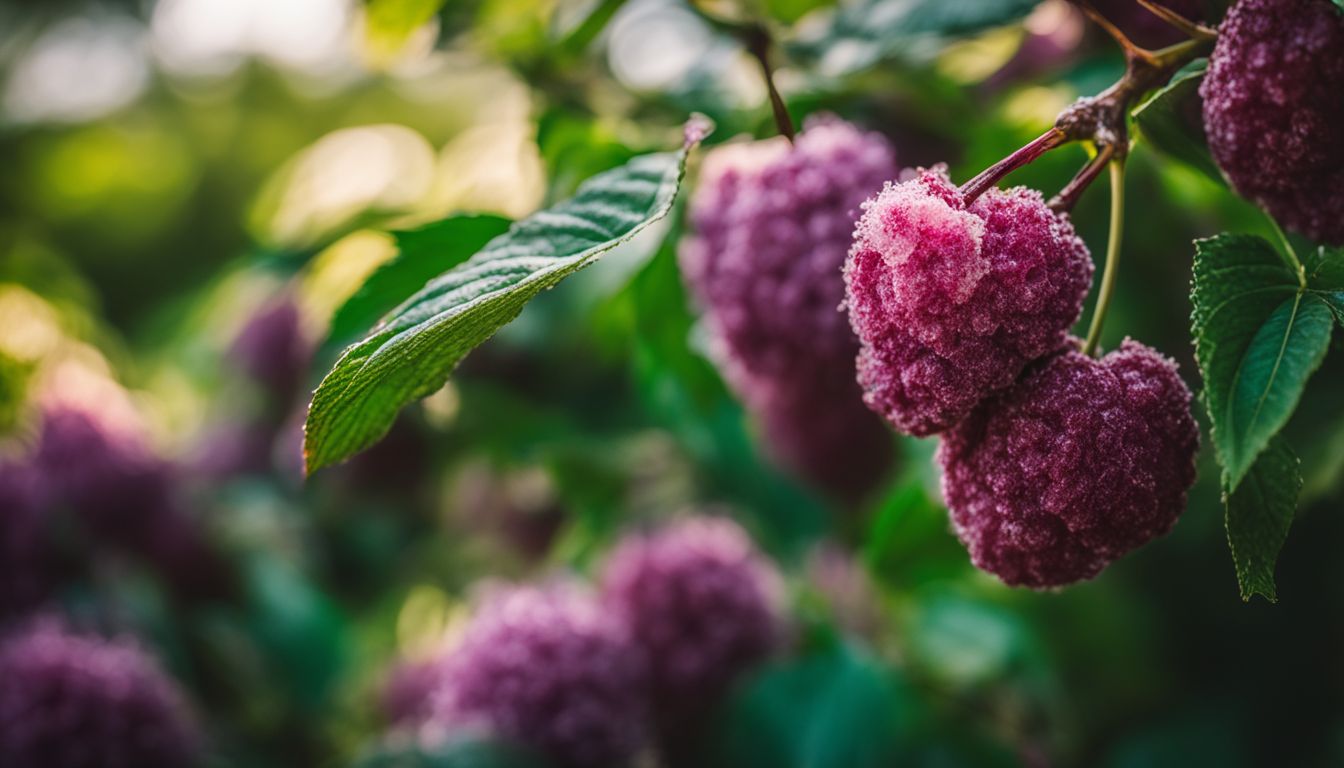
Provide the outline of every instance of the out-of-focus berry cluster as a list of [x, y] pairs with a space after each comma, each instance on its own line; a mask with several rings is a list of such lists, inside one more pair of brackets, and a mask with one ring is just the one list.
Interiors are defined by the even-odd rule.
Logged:
[[886, 139], [834, 118], [810, 120], [791, 146], [784, 138], [720, 147], [707, 155], [690, 207], [691, 236], [683, 240], [680, 257], [683, 274], [693, 296], [703, 309], [712, 355], [732, 388], [761, 422], [768, 452], [784, 465], [822, 487], [843, 496], [858, 496], [880, 478], [891, 458], [890, 441], [876, 420], [864, 410], [852, 375], [856, 343], [839, 309], [844, 292], [840, 271], [848, 249], [859, 204], [898, 172], [893, 151]]
[[702, 724], [715, 705], [744, 673], [775, 651], [782, 641], [779, 577], [739, 526], [724, 518], [692, 517], [648, 533], [632, 534], [619, 544], [606, 563], [597, 591], [571, 580], [537, 586], [488, 585], [480, 591], [473, 613], [455, 642], [435, 658], [406, 662], [392, 671], [383, 698], [390, 721], [429, 742], [483, 734], [532, 750], [557, 765], [580, 768], [623, 765], [648, 750], [675, 748], [674, 737]]

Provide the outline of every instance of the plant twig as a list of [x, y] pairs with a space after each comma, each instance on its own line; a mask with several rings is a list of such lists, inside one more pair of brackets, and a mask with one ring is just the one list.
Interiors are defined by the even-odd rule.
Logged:
[[775, 121], [780, 134], [784, 136], [792, 143], [796, 134], [795, 128], [786, 106], [775, 84], [773, 71], [770, 61], [771, 37], [763, 24], [751, 24], [741, 29], [740, 35], [747, 50], [759, 63], [768, 93]]
[[1116, 155], [1108, 164], [1110, 171], [1111, 203], [1109, 229], [1104, 270], [1086, 341], [1082, 350], [1083, 354], [1090, 355], [1096, 350], [1114, 289], [1121, 249], [1124, 220], [1124, 157]]
[[964, 184], [959, 190], [968, 205], [1014, 170], [1032, 162], [1046, 152], [1063, 145], [1070, 140], [1062, 131], [1052, 127], [1048, 131], [993, 165]]
[[1217, 31], [1203, 24], [1189, 19], [1165, 6], [1151, 0], [1136, 0], [1141, 6], [1175, 28], [1183, 32], [1193, 39], [1202, 40], [1214, 40], [1217, 36]]
[[1070, 212], [1076, 204], [1081, 195], [1091, 184], [1117, 153], [1116, 147], [1112, 145], [1099, 147], [1097, 155], [1088, 162], [1061, 191], [1048, 202], [1048, 206], [1053, 210], [1061, 213]]

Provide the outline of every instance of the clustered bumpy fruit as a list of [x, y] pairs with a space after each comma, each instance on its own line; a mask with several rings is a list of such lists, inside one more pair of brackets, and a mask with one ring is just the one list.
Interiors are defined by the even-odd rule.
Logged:
[[134, 645], [75, 634], [51, 622], [40, 622], [9, 635], [0, 646], [0, 765], [54, 768], [85, 768], [89, 766], [154, 766], [158, 768], [185, 768], [199, 763], [201, 748], [198, 732], [188, 713], [178, 690], [146, 654]]
[[865, 204], [844, 273], [850, 322], [862, 345], [858, 361], [858, 376], [867, 404], [900, 431], [919, 436], [937, 433], [957, 423], [990, 393], [1011, 385], [1028, 363], [1060, 347], [1070, 326], [1078, 319], [1094, 271], [1089, 252], [1065, 215], [1054, 213], [1034, 189], [990, 189], [968, 206], [941, 166], [898, 184], [891, 184]]
[[1328, 0], [1241, 0], [1226, 14], [1201, 90], [1208, 143], [1216, 162], [1239, 193], [1255, 202], [1286, 226], [1316, 240], [1335, 245], [1344, 244], [1344, 143], [1341, 139], [1344, 106], [1344, 10]]
[[451, 728], [484, 728], [512, 742], [528, 746], [563, 767], [594, 768], [625, 764], [640, 745], [645, 734], [644, 661], [623, 627], [603, 611], [592, 597], [574, 586], [499, 588], [485, 598], [466, 629], [460, 645], [443, 661], [441, 685], [434, 696], [432, 722]]
[[674, 716], [719, 697], [747, 668], [767, 657], [778, 644], [781, 630], [778, 614], [779, 579], [741, 528], [726, 518], [690, 518], [649, 534], [629, 536], [613, 553], [602, 578], [603, 603], [627, 628], [649, 662], [651, 693], [658, 709]]
[[973, 415], [945, 434], [937, 456], [943, 470], [943, 490], [957, 534], [969, 549], [974, 563], [1010, 584], [1044, 589], [1090, 578], [1115, 559], [1169, 530], [1184, 509], [1187, 489], [1194, 480], [1198, 430], [1190, 412], [1190, 393], [1172, 361], [1141, 344], [1129, 340], [1099, 361], [1070, 349], [1040, 362], [1014, 387], [984, 403]]
[[784, 635], [781, 578], [740, 526], [723, 517], [688, 517], [652, 532], [631, 534], [617, 544], [605, 566], [597, 599], [574, 583], [487, 589], [457, 643], [436, 656], [398, 664], [383, 689], [383, 709], [392, 725], [436, 740], [481, 731], [530, 749], [556, 765], [582, 768], [626, 765], [643, 750], [657, 745], [666, 760], [692, 746], [678, 741], [705, 725], [713, 708], [748, 671], [778, 648]]
[[890, 440], [878, 421], [865, 413], [853, 377], [855, 341], [838, 309], [845, 290], [840, 276], [859, 204], [898, 172], [893, 151], [885, 138], [834, 118], [809, 121], [792, 146], [783, 138], [720, 147], [707, 156], [690, 209], [691, 236], [683, 240], [679, 261], [689, 289], [704, 311], [712, 352], [730, 385], [762, 422], [772, 456], [814, 482], [843, 496], [861, 493], [881, 476], [890, 459]]

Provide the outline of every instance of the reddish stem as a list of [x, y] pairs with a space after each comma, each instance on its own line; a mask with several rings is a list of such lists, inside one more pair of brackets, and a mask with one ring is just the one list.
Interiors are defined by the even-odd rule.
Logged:
[[1070, 141], [1064, 132], [1053, 127], [1040, 136], [993, 165], [963, 185], [960, 190], [966, 204], [970, 205], [981, 195], [1013, 171], [1033, 161], [1045, 153]]

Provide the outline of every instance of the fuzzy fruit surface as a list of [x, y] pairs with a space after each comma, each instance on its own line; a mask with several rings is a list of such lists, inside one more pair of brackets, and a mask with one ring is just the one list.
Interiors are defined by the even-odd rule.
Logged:
[[688, 706], [704, 707], [723, 694], [729, 685], [751, 666], [767, 657], [779, 644], [781, 623], [778, 608], [779, 577], [740, 526], [726, 518], [692, 517], [651, 533], [630, 535], [617, 547], [608, 563], [602, 581], [603, 603], [626, 627], [648, 660], [652, 695], [661, 714], [680, 718]]
[[132, 644], [73, 634], [53, 624], [44, 622], [19, 630], [0, 644], [0, 765], [54, 768], [131, 768], [141, 766], [179, 768], [198, 764], [200, 749], [199, 736], [176, 687], [144, 652]]
[[432, 721], [450, 730], [484, 729], [512, 743], [529, 747], [560, 767], [595, 768], [625, 764], [644, 741], [646, 717], [643, 659], [620, 625], [610, 619], [587, 593], [566, 585], [543, 588], [521, 587], [497, 588], [480, 603], [459, 644], [443, 662], [441, 684], [434, 701]]
[[[783, 138], [720, 147], [707, 155], [690, 207], [690, 236], [681, 241], [680, 265], [690, 292], [703, 309], [713, 358], [731, 387], [765, 426], [766, 440], [775, 459], [821, 486], [839, 492], [860, 491], [879, 478], [890, 457], [890, 443], [879, 422], [864, 411], [853, 371], [856, 342], [839, 307], [845, 294], [841, 272], [861, 202], [898, 173], [893, 149], [885, 138], [832, 117], [810, 120], [792, 145]], [[825, 446], [798, 445], [815, 433]]]
[[1017, 385], [986, 402], [969, 418], [944, 435], [937, 456], [943, 470], [942, 488], [957, 534], [970, 551], [973, 564], [1010, 584], [1038, 588], [1056, 587], [1091, 578], [1120, 556], [1167, 532], [1185, 508], [1186, 492], [1194, 480], [1198, 430], [1190, 412], [1190, 393], [1172, 361], [1128, 338], [1118, 349], [1098, 361], [1070, 349], [1034, 365]]
[[1080, 313], [1093, 271], [1091, 256], [1066, 215], [1050, 211], [1039, 192], [1020, 187], [1007, 190], [992, 188], [968, 206], [942, 166], [922, 171], [914, 178], [888, 187], [865, 204], [845, 270], [849, 318], [862, 346], [858, 359], [858, 375], [867, 405], [900, 431], [919, 436], [940, 432], [957, 423], [988, 395], [1011, 384], [1028, 363], [1059, 348]]
[[1226, 16], [1201, 89], [1208, 142], [1215, 160], [1238, 192], [1263, 208], [1285, 226], [1318, 241], [1336, 245], [1344, 244], [1344, 54], [1344, 10], [1329, 0], [1240, 0]]

